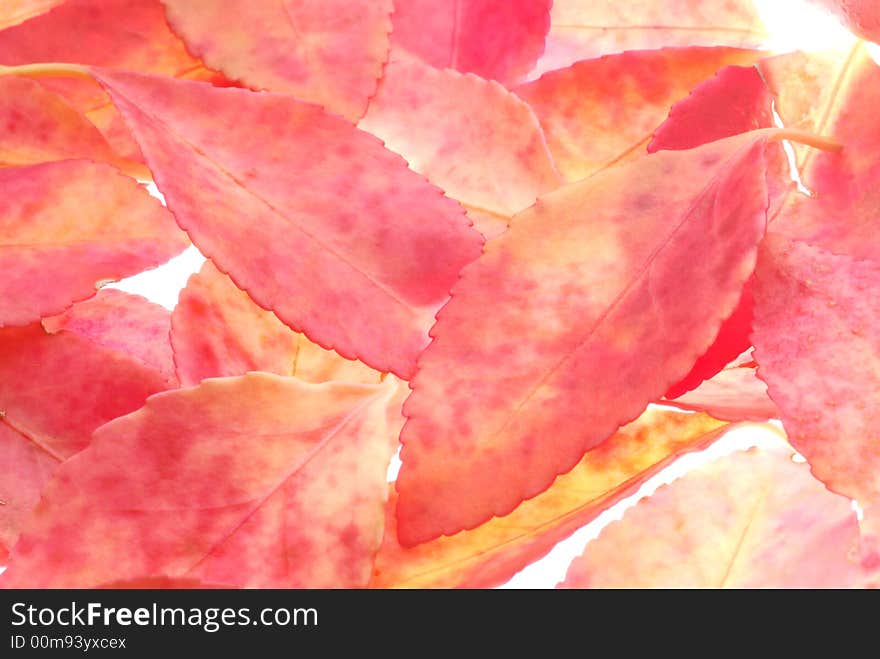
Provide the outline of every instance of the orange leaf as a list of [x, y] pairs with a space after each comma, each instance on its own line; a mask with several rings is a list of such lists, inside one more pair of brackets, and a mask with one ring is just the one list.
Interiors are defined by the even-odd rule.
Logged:
[[526, 104], [497, 83], [451, 70], [438, 70], [417, 61], [392, 61], [386, 68], [385, 75], [365, 117], [358, 125], [383, 140], [387, 147], [401, 154], [413, 168], [467, 207], [507, 218], [531, 205], [539, 195], [556, 188], [560, 182], [536, 117]]
[[0, 169], [0, 220], [2, 230], [0, 261], [0, 326], [25, 324], [62, 311], [74, 302], [93, 296], [100, 285], [161, 264], [185, 248], [188, 243], [185, 234], [177, 229], [170, 214], [139, 185], [110, 166], [81, 160], [68, 160], [22, 167]]
[[54, 7], [64, 2], [66, 0], [5, 0], [1, 8], [0, 6], [0, 30], [13, 26], [40, 15], [46, 13]]
[[760, 47], [767, 37], [764, 28], [751, 0], [726, 0], [722, 2], [707, 2], [701, 0], [560, 0], [554, 0], [545, 51], [536, 68], [539, 73], [568, 66], [576, 61], [629, 50], [693, 46], [724, 46], [750, 48]]
[[874, 292], [880, 284], [880, 264], [829, 253], [813, 246], [785, 240], [771, 234], [762, 248], [756, 273], [754, 343], [759, 377], [767, 383], [769, 395], [778, 406], [790, 442], [807, 459], [815, 475], [832, 490], [857, 499], [866, 509], [880, 502], [880, 415], [876, 404], [880, 397], [880, 304]]
[[412, 395], [406, 403], [398, 505], [399, 539], [406, 546], [476, 526], [546, 489], [557, 475], [571, 469], [584, 454], [638, 415], [674, 382], [682, 378], [715, 337], [720, 321], [731, 313], [752, 270], [766, 222], [768, 159], [776, 175], [782, 149], [767, 144], [766, 133], [720, 141], [688, 152], [662, 152], [565, 187], [539, 199], [536, 205], [516, 217], [507, 233], [488, 244], [483, 257], [466, 268], [432, 331], [433, 341], [420, 358]]
[[114, 581], [161, 576], [196, 579], [239, 587], [359, 587], [367, 584], [382, 535], [384, 505], [387, 495], [386, 471], [400, 427], [400, 386], [393, 378], [383, 385], [305, 384], [294, 378], [255, 373], [240, 377], [207, 380], [197, 387], [167, 392], [151, 397], [142, 409], [97, 429], [90, 447], [59, 467], [23, 532], [0, 582], [5, 587], [86, 587]]
[[231, 0], [219, 3], [214, 0], [162, 0], [166, 8], [168, 19], [175, 31], [184, 38], [191, 52], [204, 59], [208, 65], [253, 88], [288, 93], [302, 100], [315, 102], [354, 121], [363, 116], [369, 97], [373, 95], [388, 53], [392, 6], [391, 0]]
[[250, 371], [261, 371], [295, 376], [314, 382], [333, 380], [377, 384], [381, 374], [358, 362], [347, 360], [335, 353], [320, 348], [286, 326], [274, 314], [259, 307], [225, 275], [207, 260], [200, 272], [190, 277], [172, 316], [172, 340], [178, 376], [184, 385], [196, 384], [207, 377], [242, 375]]
[[820, 588], [863, 587], [870, 576], [848, 559], [858, 535], [856, 518], [848, 500], [831, 493], [811, 477], [807, 466], [791, 462], [791, 451], [781, 448], [744, 451], [706, 464], [661, 489], [626, 512], [622, 520], [610, 523], [572, 564], [562, 588], [776, 588], [809, 587]]
[[559, 477], [548, 490], [521, 505], [509, 515], [491, 520], [471, 531], [465, 531], [410, 548], [404, 548], [398, 543], [395, 532], [394, 500], [390, 501], [385, 538], [378, 554], [371, 587], [462, 588], [492, 587], [503, 583], [524, 567], [544, 555], [557, 543], [619, 501], [635, 493], [642, 483], [684, 453], [706, 448], [725, 431], [724, 424], [704, 416], [649, 410], [642, 417], [621, 429], [609, 440], [587, 453], [573, 470]]
[[400, 157], [383, 148], [381, 142], [342, 119], [291, 97], [134, 74], [95, 70], [132, 129], [169, 207], [195, 244], [262, 307], [274, 311], [282, 321], [319, 344], [378, 369], [409, 377], [418, 354], [428, 342], [427, 333], [436, 310], [446, 299], [461, 267], [479, 255], [482, 239], [469, 225], [460, 206], [406, 167]]
[[575, 181], [614, 164], [642, 155], [654, 129], [664, 120], [671, 104], [687, 94], [692, 87], [728, 64], [750, 64], [760, 57], [760, 52], [727, 48], [702, 48], [692, 47], [630, 52], [579, 62], [568, 68], [550, 72], [535, 81], [517, 87], [514, 91], [534, 109], [543, 127], [556, 164], [566, 181]]
[[164, 375], [125, 353], [106, 346], [88, 336], [72, 331], [63, 330], [48, 336], [38, 323], [27, 327], [0, 329], [0, 501], [0, 548], [12, 546], [23, 523], [39, 499], [43, 487], [59, 464], [88, 445], [93, 430], [105, 422], [137, 409], [149, 395], [167, 389], [170, 385]]

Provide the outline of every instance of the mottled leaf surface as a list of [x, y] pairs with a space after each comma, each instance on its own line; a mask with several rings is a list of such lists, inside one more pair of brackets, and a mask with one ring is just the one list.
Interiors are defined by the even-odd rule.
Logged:
[[377, 556], [371, 588], [484, 588], [500, 585], [527, 565], [543, 556], [557, 543], [619, 501], [635, 492], [642, 483], [683, 453], [705, 448], [724, 432], [724, 424], [702, 415], [685, 415], [649, 409], [637, 420], [621, 429], [609, 440], [587, 453], [571, 471], [557, 478], [551, 488], [533, 499], [523, 503], [509, 515], [494, 519], [474, 529], [409, 548], [402, 547], [397, 540], [393, 498], [390, 504], [384, 542]]
[[170, 214], [138, 184], [111, 166], [82, 160], [67, 160], [35, 165], [0, 169], [0, 326], [21, 325], [61, 312], [74, 302], [93, 296], [100, 285], [159, 265], [184, 249], [188, 243], [186, 236], [176, 226]]
[[399, 386], [393, 379], [381, 386], [337, 384], [309, 385], [292, 378], [256, 373], [241, 377], [207, 380], [199, 386], [152, 396], [141, 410], [99, 428], [90, 447], [60, 467], [11, 555], [7, 572], [0, 576], [0, 586], [85, 587], [120, 580], [159, 576], [190, 578], [242, 587], [354, 587], [366, 585], [382, 535], [387, 466], [401, 424]]
[[369, 98], [374, 93], [388, 55], [392, 0], [227, 0], [221, 3], [214, 0], [163, 0], [171, 27], [184, 38], [190, 51], [201, 58], [211, 67], [253, 88], [288, 93], [302, 100], [315, 102], [354, 121], [363, 116]]
[[665, 118], [672, 103], [684, 97], [698, 83], [710, 77], [723, 66], [731, 64], [750, 64], [760, 57], [759, 52], [729, 48], [708, 48], [692, 47], [628, 52], [579, 62], [569, 67], [547, 73], [535, 81], [516, 87], [514, 91], [531, 106], [539, 118], [558, 169], [567, 181], [574, 181], [614, 164], [642, 156], [654, 130]]
[[427, 333], [437, 308], [445, 301], [461, 267], [479, 255], [483, 238], [471, 227], [460, 206], [406, 167], [403, 159], [384, 148], [379, 140], [342, 119], [291, 97], [141, 75], [102, 70], [95, 73], [108, 90], [136, 136], [171, 211], [201, 251], [263, 307], [274, 311], [283, 322], [320, 344], [350, 358], [358, 358], [378, 370], [410, 377], [416, 357], [428, 341]]
[[625, 513], [623, 519], [607, 526], [596, 540], [587, 544], [584, 554], [573, 562], [562, 586], [568, 588], [835, 588], [863, 586], [867, 577], [850, 558], [858, 533], [857, 520], [848, 500], [826, 490], [821, 483], [812, 478], [806, 465], [793, 463], [790, 450], [782, 448], [764, 448], [741, 452], [706, 464], [664, 487]]
[[[449, 304], [442, 309], [432, 333], [434, 340], [422, 356], [404, 412], [409, 420], [403, 431], [402, 467], [398, 481], [398, 534], [403, 545], [412, 545], [478, 525], [546, 489], [557, 475], [571, 469], [586, 451], [608, 438], [620, 425], [636, 418], [650, 402], [683, 377], [714, 339], [722, 319], [731, 314], [751, 273], [766, 222], [768, 157], [776, 172], [780, 149], [761, 135], [716, 142], [692, 151], [659, 153], [549, 193], [515, 219], [507, 233], [488, 244], [482, 258], [464, 269]], [[631, 358], [637, 345], [642, 359]]]

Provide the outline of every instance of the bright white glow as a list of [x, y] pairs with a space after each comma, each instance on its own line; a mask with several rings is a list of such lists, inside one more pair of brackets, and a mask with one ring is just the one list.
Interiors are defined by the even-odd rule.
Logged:
[[180, 289], [184, 287], [189, 276], [199, 270], [206, 259], [195, 246], [190, 246], [186, 250], [163, 265], [154, 269], [145, 271], [136, 275], [108, 285], [107, 287], [121, 290], [130, 293], [140, 295], [171, 310], [176, 306]]
[[804, 0], [753, 0], [754, 5], [763, 20], [769, 37], [765, 46], [771, 50], [784, 52], [794, 50], [814, 51], [827, 50], [848, 50], [856, 39], [847, 29], [825, 10]]
[[880, 45], [874, 43], [868, 42], [866, 45], [867, 51], [876, 64], [880, 65]]

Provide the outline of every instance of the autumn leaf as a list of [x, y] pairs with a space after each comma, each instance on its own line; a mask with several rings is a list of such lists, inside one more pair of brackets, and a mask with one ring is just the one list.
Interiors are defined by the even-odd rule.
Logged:
[[406, 549], [398, 543], [395, 531], [394, 499], [390, 502], [384, 542], [377, 556], [371, 587], [444, 588], [481, 588], [497, 586], [546, 553], [557, 543], [619, 501], [635, 493], [642, 483], [684, 453], [705, 448], [722, 435], [727, 426], [703, 415], [688, 415], [649, 409], [637, 420], [619, 430], [612, 438], [588, 452], [573, 470], [557, 478], [551, 488], [529, 501], [523, 503], [509, 515], [494, 519], [474, 529]]
[[807, 587], [818, 588], [863, 587], [868, 576], [849, 557], [858, 535], [857, 520], [848, 500], [831, 493], [810, 476], [807, 465], [792, 463], [790, 450], [775, 448], [752, 449], [707, 463], [666, 486], [625, 513], [622, 520], [610, 523], [572, 564], [562, 587], [573, 588], [776, 588]]
[[630, 50], [693, 46], [724, 46], [748, 48], [760, 47], [766, 39], [766, 32], [751, 0], [727, 0], [723, 2], [707, 2], [699, 0], [577, 0], [554, 0], [545, 51], [536, 68], [537, 74], [568, 66], [577, 61]]
[[366, 585], [382, 535], [387, 466], [401, 425], [399, 384], [392, 379], [382, 385], [305, 384], [294, 378], [256, 373], [241, 377], [207, 380], [197, 387], [167, 392], [150, 398], [142, 409], [96, 430], [91, 446], [58, 469], [13, 551], [0, 583], [4, 587], [86, 587], [119, 580], [160, 576], [197, 579], [243, 587], [354, 587]]
[[184, 38], [190, 51], [203, 59], [208, 65], [253, 88], [288, 93], [302, 100], [315, 102], [354, 121], [363, 116], [369, 99], [374, 93], [388, 55], [392, 0], [264, 0], [258, 3], [247, 0], [227, 0], [221, 3], [211, 0], [163, 0], [171, 27]]
[[516, 87], [513, 91], [531, 106], [539, 118], [557, 166], [567, 182], [578, 180], [614, 164], [627, 161], [643, 154], [653, 131], [666, 117], [670, 105], [686, 95], [691, 88], [727, 64], [751, 64], [761, 56], [760, 52], [728, 48], [709, 48], [691, 47], [628, 52], [579, 62], [567, 68], [546, 73], [537, 80]]
[[666, 121], [656, 129], [648, 146], [648, 152], [671, 149], [687, 149], [730, 136], [775, 125], [773, 114], [773, 97], [757, 68], [753, 66], [727, 66], [717, 72], [714, 77], [696, 86], [687, 98], [673, 105]]
[[84, 337], [99, 345], [131, 356], [162, 375], [170, 388], [177, 386], [178, 382], [175, 372], [169, 335], [172, 315], [164, 308], [142, 297], [107, 288], [100, 290], [94, 298], [74, 305], [62, 314], [42, 319], [43, 328], [52, 335], [65, 330]]
[[85, 116], [67, 104], [63, 97], [50, 91], [34, 80], [15, 77], [0, 77], [0, 124], [4, 129], [0, 133], [0, 167], [27, 165], [71, 158], [86, 158], [97, 161], [115, 162], [118, 158], [96, 127], [87, 120]]
[[284, 325], [274, 314], [259, 307], [225, 275], [207, 260], [198, 274], [190, 277], [173, 312], [171, 337], [178, 377], [184, 385], [196, 384], [208, 377], [242, 375], [250, 371], [260, 371], [295, 376], [314, 382], [333, 380], [377, 384], [381, 374], [358, 362], [347, 360], [335, 353], [323, 349]]
[[[216, 79], [217, 74], [205, 68], [202, 62], [189, 55], [182, 41], [169, 30], [160, 0], [68, 0], [51, 11], [0, 32], [0, 65], [24, 65], [32, 63], [76, 63], [205, 80]], [[119, 155], [139, 161], [140, 154], [106, 95], [99, 86], [90, 80], [48, 77], [40, 81], [44, 86], [60, 94], [78, 111], [84, 114], [101, 132]]]
[[[381, 138], [387, 147], [403, 156], [411, 167], [467, 207], [507, 219], [534, 203], [538, 196], [559, 186], [560, 182], [538, 121], [528, 106], [498, 83], [450, 70], [438, 70], [417, 61], [392, 61], [386, 68], [380, 87], [359, 127]], [[493, 232], [478, 225], [485, 234]]]
[[493, 517], [510, 513], [522, 500], [535, 496], [623, 424], [629, 422], [684, 375], [713, 340], [722, 319], [731, 314], [752, 271], [766, 221], [768, 163], [776, 176], [781, 157], [778, 145], [767, 145], [769, 133], [716, 142], [693, 151], [659, 153], [549, 193], [515, 219], [507, 233], [488, 244], [482, 258], [464, 269], [451, 301], [443, 308], [432, 331], [433, 341], [422, 355], [406, 406], [398, 505], [399, 539], [405, 547], [474, 527]]
[[42, 488], [60, 463], [87, 446], [92, 432], [105, 422], [137, 409], [149, 395], [167, 389], [170, 385], [164, 375], [126, 353], [101, 344], [100, 332], [81, 333], [64, 329], [51, 336], [37, 323], [26, 327], [0, 329], [0, 501], [0, 548], [12, 546], [23, 523], [39, 499]]
[[767, 383], [769, 395], [780, 409], [782, 422], [791, 443], [808, 461], [814, 474], [832, 490], [856, 499], [867, 509], [880, 501], [880, 419], [877, 408], [880, 390], [880, 305], [871, 293], [880, 283], [880, 263], [856, 260], [849, 256], [832, 254], [805, 243], [791, 242], [777, 236], [768, 236], [760, 255], [756, 274], [754, 342], [759, 377]]
[[394, 7], [392, 41], [393, 46], [419, 58], [436, 68], [449, 68], [510, 84], [529, 72], [544, 49], [545, 36], [549, 27], [551, 0], [457, 0], [453, 2], [437, 2], [433, 0], [395, 0]]
[[674, 406], [689, 411], [704, 412], [717, 419], [728, 421], [764, 421], [781, 417], [779, 410], [767, 394], [766, 385], [757, 377], [754, 366], [732, 366], [722, 370], [696, 388], [672, 400], [661, 400], [662, 404]]
[[316, 342], [349, 358], [358, 358], [374, 368], [409, 378], [437, 308], [445, 301], [461, 267], [479, 255], [482, 240], [464, 216], [461, 207], [407, 168], [401, 158], [385, 149], [377, 139], [313, 105], [282, 95], [250, 92], [164, 78], [103, 70], [95, 72], [131, 127], [171, 211], [202, 252], [263, 307], [274, 311], [282, 321]]
[[142, 188], [111, 166], [80, 160], [68, 160], [22, 167], [0, 168], [0, 219], [2, 230], [0, 261], [0, 326], [21, 325], [61, 312], [74, 302], [92, 297], [100, 285], [161, 264], [185, 248], [188, 243], [185, 234], [177, 229], [170, 214]]
[[752, 283], [750, 279], [743, 287], [740, 299], [734, 310], [722, 323], [712, 344], [697, 360], [687, 375], [668, 389], [664, 396], [669, 399], [675, 399], [696, 388], [714, 376], [737, 357], [751, 347], [750, 331], [752, 327], [753, 307]]

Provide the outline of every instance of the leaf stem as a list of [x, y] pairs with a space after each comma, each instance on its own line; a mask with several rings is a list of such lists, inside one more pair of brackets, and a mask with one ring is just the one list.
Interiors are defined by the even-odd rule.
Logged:
[[32, 78], [53, 77], [80, 78], [94, 81], [90, 67], [83, 65], [68, 63], [61, 63], [51, 62], [49, 63], [35, 63], [13, 66], [8, 66], [0, 65], [0, 76], [19, 76]]
[[843, 145], [835, 141], [831, 137], [817, 135], [804, 131], [787, 128], [778, 128], [771, 131], [770, 139], [776, 141], [781, 141], [786, 140], [796, 142], [824, 151], [836, 153], [843, 149]]

